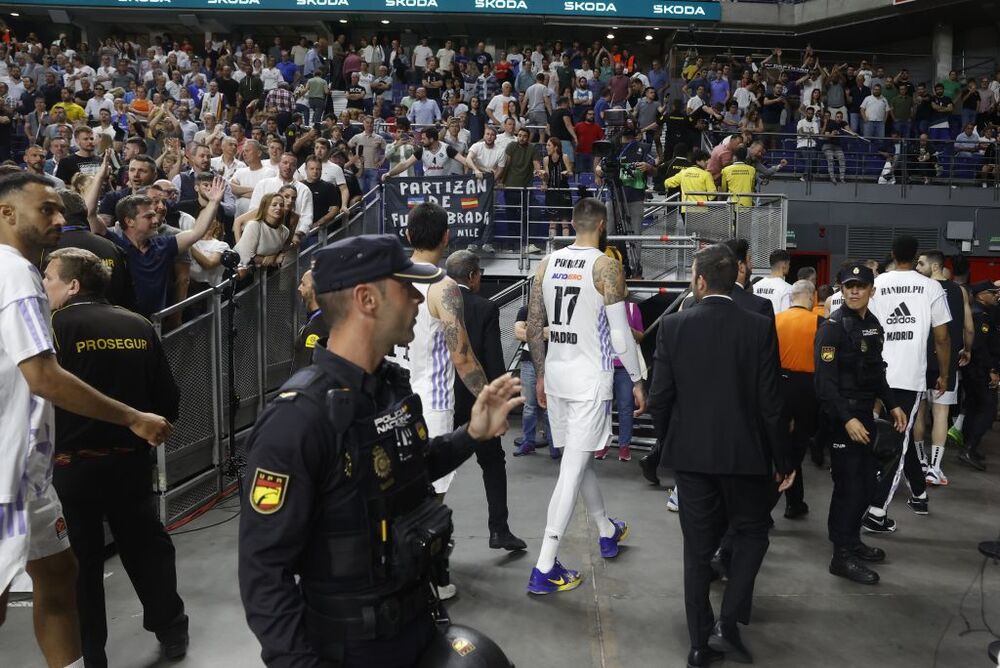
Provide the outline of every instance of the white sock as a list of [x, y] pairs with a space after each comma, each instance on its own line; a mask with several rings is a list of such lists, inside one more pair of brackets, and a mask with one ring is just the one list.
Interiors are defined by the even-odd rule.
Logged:
[[943, 459], [943, 454], [945, 449], [945, 445], [932, 445], [931, 454], [930, 467], [936, 471], [940, 472], [940, 466]]
[[923, 440], [914, 441], [915, 451], [919, 461], [922, 465], [926, 466], [928, 463]]
[[919, 495], [914, 495], [914, 498], [918, 499], [923, 500], [927, 499], [927, 492], [925, 491]]
[[872, 516], [879, 518], [885, 517], [886, 511], [881, 508], [876, 508], [878, 507], [871, 506], [868, 511]]
[[82, 656], [70, 664], [67, 665], [66, 668], [84, 668], [84, 660]]
[[581, 486], [581, 493], [588, 511], [601, 537], [609, 538], [614, 535], [615, 528], [608, 518], [602, 494], [598, 485], [595, 472], [589, 465], [585, 471]]
[[961, 431], [963, 426], [965, 417], [964, 413], [957, 415], [953, 426], [958, 430]]

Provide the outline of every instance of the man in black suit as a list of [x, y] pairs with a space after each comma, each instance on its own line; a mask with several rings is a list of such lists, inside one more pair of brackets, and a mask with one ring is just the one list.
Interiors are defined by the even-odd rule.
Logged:
[[[680, 492], [680, 518], [684, 539], [685, 602], [691, 646], [688, 668], [706, 666], [726, 651], [735, 661], [753, 661], [741, 640], [736, 622], [749, 623], [754, 581], [768, 546], [769, 514], [775, 498], [775, 488], [783, 492], [795, 478], [786, 440], [779, 437], [781, 402], [778, 387], [776, 334], [771, 320], [739, 308], [730, 293], [737, 277], [737, 259], [725, 245], [715, 245], [696, 253], [692, 271], [692, 290], [699, 305], [662, 319], [658, 333], [650, 401], [657, 437], [662, 440], [662, 466], [673, 469]], [[710, 560], [728, 526], [732, 534], [732, 556], [728, 583], [717, 623], [709, 601], [709, 588], [713, 575]]]
[[[744, 239], [732, 239], [723, 243], [733, 254], [738, 260], [738, 269], [736, 279], [728, 294], [737, 305], [746, 311], [767, 316], [773, 321], [775, 317], [773, 306], [770, 301], [755, 294], [749, 287], [750, 277], [752, 273], [751, 256], [748, 242]], [[696, 303], [696, 297], [692, 294], [685, 298], [679, 310], [683, 311]]]
[[[462, 287], [464, 319], [472, 349], [482, 365], [488, 379], [495, 379], [506, 372], [500, 337], [499, 308], [495, 303], [478, 295], [482, 272], [477, 255], [465, 249], [451, 254], [446, 261], [446, 273]], [[476, 443], [476, 458], [482, 470], [488, 508], [489, 545], [492, 549], [526, 550], [525, 542], [511, 533], [508, 524], [507, 485], [504, 455], [500, 439], [496, 438]], [[455, 390], [455, 424], [463, 424], [469, 421], [475, 398], [467, 389], [462, 381], [456, 375]]]

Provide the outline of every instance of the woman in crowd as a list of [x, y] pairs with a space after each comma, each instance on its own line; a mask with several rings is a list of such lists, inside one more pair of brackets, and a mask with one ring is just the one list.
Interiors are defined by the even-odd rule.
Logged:
[[465, 124], [470, 135], [469, 139], [470, 145], [475, 143], [481, 140], [488, 122], [485, 110], [478, 96], [473, 96], [470, 101], [469, 106], [469, 110], [466, 115]]
[[749, 131], [753, 136], [764, 132], [764, 123], [756, 106], [751, 106], [745, 117], [740, 123], [739, 128], [745, 133]]
[[261, 199], [260, 204], [251, 219], [243, 225], [234, 250], [240, 255], [241, 264], [247, 266], [252, 262], [257, 265], [266, 267], [279, 265], [283, 259], [283, 253], [291, 237], [290, 228], [285, 225], [286, 215], [286, 201], [279, 192], [266, 194]]
[[741, 124], [743, 120], [743, 114], [739, 108], [738, 103], [734, 100], [730, 100], [727, 105], [721, 122], [723, 132], [728, 135], [737, 132], [741, 129]]
[[542, 167], [536, 174], [542, 181], [541, 188], [545, 195], [545, 203], [549, 225], [549, 237], [571, 235], [569, 222], [572, 216], [572, 196], [569, 190], [569, 179], [573, 174], [573, 167], [568, 157], [562, 152], [561, 141], [554, 137], [549, 137], [545, 147], [546, 153], [542, 161]]

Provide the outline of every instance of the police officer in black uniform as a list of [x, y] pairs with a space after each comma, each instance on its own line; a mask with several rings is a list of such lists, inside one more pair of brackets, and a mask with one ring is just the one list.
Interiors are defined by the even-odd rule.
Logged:
[[248, 460], [239, 539], [239, 583], [248, 623], [262, 645], [262, 657], [267, 666], [414, 666], [435, 642], [434, 611], [442, 612], [431, 584], [447, 584], [446, 553], [452, 527], [450, 509], [436, 501], [429, 482], [453, 470], [473, 454], [475, 443], [504, 433], [509, 410], [522, 402], [519, 381], [508, 374], [492, 382], [477, 398], [469, 424], [448, 435], [428, 440], [419, 399], [411, 390], [404, 371], [383, 359], [395, 346], [410, 343], [421, 295], [411, 283], [438, 281], [444, 274], [436, 267], [411, 263], [396, 236], [353, 236], [316, 252], [312, 271], [317, 299], [330, 330], [314, 351], [312, 365], [294, 374], [260, 417], [248, 441]]
[[998, 374], [1000, 367], [1000, 336], [992, 313], [997, 304], [997, 286], [990, 281], [981, 281], [968, 286], [972, 301], [971, 307], [975, 331], [970, 362], [962, 370], [962, 383], [965, 393], [963, 435], [963, 449], [958, 458], [959, 462], [980, 470], [986, 470], [985, 458], [978, 450], [980, 441], [989, 430], [996, 415]]
[[882, 350], [884, 331], [877, 319], [867, 308], [873, 292], [874, 274], [864, 263], [852, 263], [844, 267], [838, 276], [844, 296], [844, 304], [818, 328], [815, 341], [815, 382], [817, 399], [822, 410], [820, 436], [830, 446], [833, 489], [828, 520], [828, 535], [835, 548], [829, 569], [832, 574], [865, 584], [876, 584], [880, 577], [863, 562], [882, 562], [886, 555], [882, 549], [865, 545], [859, 540], [862, 520], [876, 483], [877, 465], [873, 450], [878, 440], [878, 430], [872, 413], [877, 399], [891, 415], [897, 432], [905, 431], [908, 416], [894, 404], [886, 379]]
[[[103, 519], [108, 521], [118, 552], [142, 604], [144, 628], [156, 634], [165, 657], [175, 659], [185, 656], [188, 640], [188, 620], [177, 587], [174, 547], [156, 512], [152, 493], [149, 445], [124, 427], [85, 418], [57, 408], [55, 412], [56, 433], [53, 481], [62, 502], [72, 548], [79, 564], [77, 595], [84, 662], [87, 668], [102, 668], [108, 665], [104, 649], [107, 635], [104, 599], [104, 571], [105, 539]], [[60, 365], [108, 396], [128, 403], [142, 411], [154, 411], [174, 421], [179, 414], [179, 392], [153, 327], [144, 317], [108, 303], [103, 296], [111, 271], [97, 255], [80, 248], [63, 248], [50, 253], [43, 280], [53, 311], [51, 322]]]
[[316, 299], [315, 290], [311, 270], [307, 270], [303, 275], [298, 286], [298, 292], [306, 307], [306, 322], [298, 331], [294, 345], [293, 362], [293, 372], [307, 366], [312, 363], [312, 355], [318, 341], [326, 337], [329, 330], [326, 325]]
[[62, 235], [55, 248], [75, 247], [91, 251], [111, 270], [111, 277], [104, 295], [110, 303], [131, 310], [135, 310], [135, 297], [131, 275], [127, 268], [125, 255], [113, 242], [91, 232], [86, 205], [83, 198], [77, 193], [69, 190], [59, 191], [64, 207], [65, 224]]

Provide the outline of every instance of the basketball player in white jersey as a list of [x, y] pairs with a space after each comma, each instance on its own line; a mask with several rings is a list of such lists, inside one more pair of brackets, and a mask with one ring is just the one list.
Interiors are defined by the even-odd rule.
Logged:
[[790, 269], [790, 256], [787, 251], [779, 249], [772, 252], [769, 257], [770, 275], [754, 284], [753, 289], [754, 294], [771, 301], [775, 315], [791, 307], [791, 287], [785, 278]]
[[[418, 309], [413, 340], [409, 345], [404, 359], [399, 360], [410, 372], [411, 387], [420, 397], [430, 438], [451, 432], [454, 428], [454, 385], [456, 372], [473, 396], [477, 396], [486, 384], [486, 376], [472, 349], [464, 323], [463, 300], [460, 287], [453, 279], [446, 278], [434, 284], [413, 284], [425, 297]], [[408, 241], [414, 248], [413, 261], [437, 266], [448, 243], [449, 232], [447, 212], [437, 204], [427, 202], [412, 209], [408, 217], [406, 233]], [[441, 498], [447, 492], [455, 476], [453, 472], [433, 482], [435, 491]], [[454, 597], [454, 585], [447, 585], [438, 589], [441, 599]]]
[[[565, 568], [556, 560], [559, 543], [568, 526], [578, 494], [582, 492], [587, 509], [598, 530], [601, 555], [607, 559], [618, 555], [620, 542], [628, 536], [627, 523], [607, 517], [604, 502], [592, 465], [594, 452], [605, 447], [611, 437], [611, 404], [614, 367], [613, 360], [617, 355], [634, 384], [635, 416], [645, 411], [645, 398], [636, 346], [628, 324], [624, 301], [626, 294], [623, 266], [599, 250], [607, 233], [606, 206], [596, 198], [582, 198], [572, 210], [577, 243], [544, 258], [537, 269], [529, 300], [527, 336], [537, 375], [536, 391], [539, 405], [548, 409], [552, 443], [563, 450], [558, 481], [551, 498], [539, 558], [529, 580], [528, 593], [545, 594], [573, 589], [581, 583], [580, 573]], [[546, 322], [550, 330], [547, 342], [542, 330]]]

